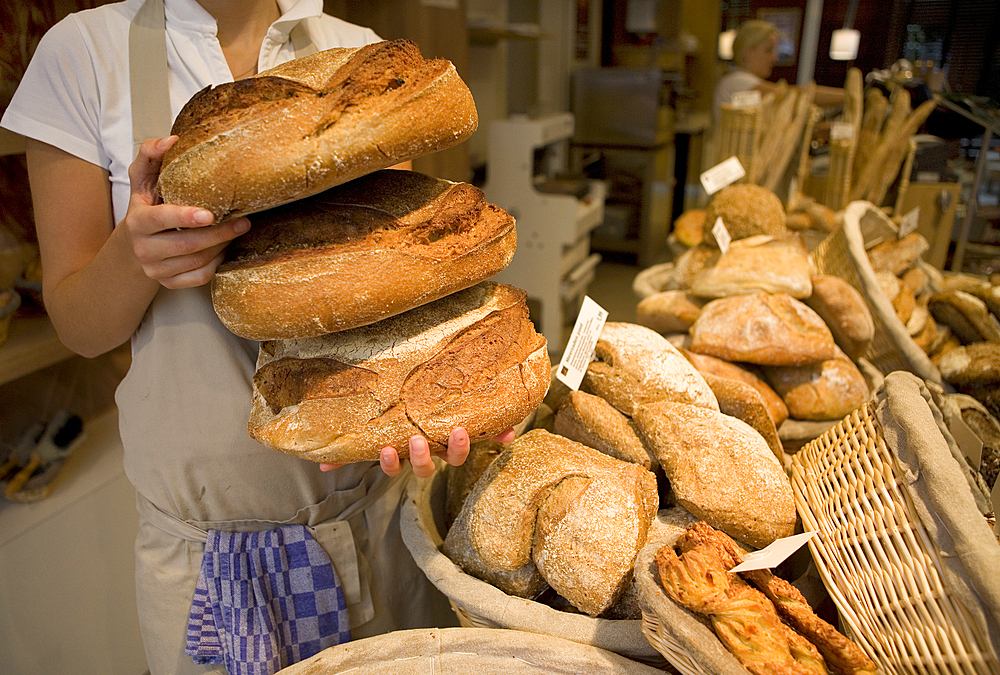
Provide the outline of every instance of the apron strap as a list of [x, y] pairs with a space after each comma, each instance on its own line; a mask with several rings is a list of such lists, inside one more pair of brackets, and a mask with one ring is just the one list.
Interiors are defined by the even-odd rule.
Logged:
[[169, 98], [165, 21], [163, 0], [145, 0], [132, 20], [129, 31], [129, 67], [133, 136], [133, 157], [137, 156], [141, 143], [148, 138], [160, 138], [168, 135], [172, 125], [172, 117]]

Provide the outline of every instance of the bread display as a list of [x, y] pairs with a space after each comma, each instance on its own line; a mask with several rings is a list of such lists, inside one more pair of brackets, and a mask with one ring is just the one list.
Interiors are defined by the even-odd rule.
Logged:
[[724, 188], [713, 196], [707, 208], [703, 228], [703, 238], [706, 243], [718, 247], [712, 230], [720, 216], [732, 239], [737, 240], [757, 235], [783, 236], [787, 231], [785, 224], [785, 209], [780, 200], [774, 192], [764, 187], [747, 183], [741, 183]]
[[485, 201], [482, 191], [472, 185], [447, 181], [411, 171], [380, 170], [313, 196], [253, 215], [252, 229], [232, 242], [212, 281], [213, 306], [220, 319], [235, 334], [254, 341], [312, 337], [376, 322], [483, 281], [504, 269], [514, 255], [516, 240], [514, 221], [505, 211]]
[[654, 331], [639, 325], [619, 322], [607, 322], [595, 346], [595, 359], [588, 368], [581, 386], [584, 391], [601, 396], [624, 414], [631, 415], [641, 404], [664, 399], [697, 405], [717, 410], [718, 404], [710, 388], [699, 373], [670, 342]]
[[473, 442], [495, 436], [527, 417], [544, 398], [551, 374], [545, 339], [535, 331], [529, 318], [525, 292], [502, 284], [485, 282], [372, 325], [311, 338], [262, 342], [253, 383], [253, 399], [249, 427], [250, 435], [268, 447], [317, 462], [340, 463], [378, 459], [380, 449], [393, 445], [405, 458], [408, 439], [416, 433], [425, 436], [433, 450], [446, 447], [449, 433], [456, 427], [466, 427]]
[[377, 170], [463, 142], [477, 129], [478, 119], [473, 97], [449, 60], [424, 58], [416, 45], [407, 40], [392, 40], [355, 48], [335, 48], [287, 62], [248, 78], [203, 89], [181, 109], [170, 132], [180, 137], [165, 156], [157, 187], [165, 202], [207, 208], [221, 221], [258, 211], [314, 194]]
[[657, 510], [658, 501], [655, 476], [641, 466], [613, 458], [581, 444], [536, 428], [511, 442], [477, 482], [443, 544], [443, 552], [472, 575], [479, 566], [499, 572], [511, 572], [532, 564], [553, 587], [582, 611], [595, 616], [614, 604], [631, 578], [631, 568]]
[[809, 257], [801, 238], [797, 233], [779, 237], [762, 235], [749, 237], [735, 241], [713, 266], [705, 269], [695, 276], [691, 283], [690, 293], [703, 298], [720, 298], [732, 295], [751, 294], [760, 291], [771, 293], [785, 293], [797, 299], [808, 298], [812, 293], [810, 264]]
[[699, 518], [755, 547], [762, 547], [781, 537], [789, 536], [795, 531], [796, 515], [791, 486], [785, 473], [769, 446], [757, 431], [741, 420], [707, 408], [664, 401], [640, 406], [633, 418], [640, 435], [663, 469], [678, 503]]
[[784, 293], [772, 294], [760, 292], [750, 295], [731, 296], [714, 300], [706, 304], [691, 330], [691, 351], [731, 361], [739, 361], [771, 366], [783, 365], [788, 366], [803, 365], [833, 358], [836, 353], [836, 346], [829, 328], [815, 312], [803, 303]]

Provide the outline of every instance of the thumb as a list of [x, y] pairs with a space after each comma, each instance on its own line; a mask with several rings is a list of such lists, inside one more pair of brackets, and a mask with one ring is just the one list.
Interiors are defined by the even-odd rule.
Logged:
[[141, 145], [137, 156], [130, 166], [128, 173], [133, 196], [141, 196], [149, 205], [157, 202], [156, 186], [164, 155], [178, 139], [177, 135], [159, 139], [147, 139]]

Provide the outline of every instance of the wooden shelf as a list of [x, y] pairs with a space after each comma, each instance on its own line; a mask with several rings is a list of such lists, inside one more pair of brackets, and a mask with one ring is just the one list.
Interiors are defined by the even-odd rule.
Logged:
[[14, 133], [4, 128], [0, 128], [0, 156], [19, 154], [25, 152], [25, 140], [23, 136]]
[[61, 343], [52, 324], [47, 316], [24, 318], [15, 316], [9, 327], [8, 339], [0, 348], [0, 384], [4, 384], [73, 356], [73, 352]]

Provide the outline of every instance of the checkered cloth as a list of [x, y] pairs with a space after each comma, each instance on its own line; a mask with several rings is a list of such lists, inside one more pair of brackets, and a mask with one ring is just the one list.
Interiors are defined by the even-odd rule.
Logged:
[[287, 525], [273, 530], [257, 532], [233, 532], [209, 531], [189, 619], [186, 653], [199, 664], [225, 664], [230, 675], [268, 675], [330, 647], [350, 640], [350, 629], [344, 594], [328, 555], [303, 525]]

